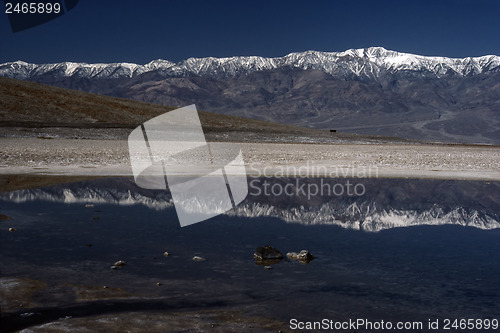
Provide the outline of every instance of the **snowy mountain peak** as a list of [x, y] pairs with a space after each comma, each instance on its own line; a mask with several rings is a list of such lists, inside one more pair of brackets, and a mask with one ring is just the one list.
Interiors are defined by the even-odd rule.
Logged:
[[285, 68], [293, 68], [305, 70], [311, 69], [322, 71], [337, 78], [365, 78], [376, 79], [384, 74], [394, 74], [400, 72], [412, 72], [422, 76], [440, 77], [445, 75], [466, 76], [489, 72], [500, 72], [500, 57], [493, 55], [479, 57], [453, 58], [424, 56], [387, 50], [382, 47], [368, 47], [370, 48], [351, 49], [341, 52], [332, 52], [308, 51], [291, 53], [283, 57], [269, 58], [254, 56], [240, 56], [221, 58], [208, 57], [204, 58], [191, 58], [175, 63], [163, 59], [154, 60], [144, 65], [129, 63], [101, 63], [93, 64], [69, 62], [50, 64], [34, 64], [18, 61], [0, 64], [0, 76], [21, 79], [32, 79], [43, 76], [94, 78], [110, 79], [121, 78], [130, 78], [151, 71], [156, 71], [165, 77], [208, 76], [212, 77], [244, 75], [252, 72]]
[[152, 70], [165, 69], [171, 67], [175, 65], [176, 64], [167, 60], [159, 59], [158, 59], [150, 62], [145, 65], [144, 66], [144, 67], [150, 69], [148, 70]]

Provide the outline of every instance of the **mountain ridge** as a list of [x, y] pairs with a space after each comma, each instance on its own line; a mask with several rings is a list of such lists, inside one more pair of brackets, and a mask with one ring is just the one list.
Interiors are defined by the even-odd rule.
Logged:
[[334, 52], [308, 51], [291, 53], [282, 57], [271, 58], [255, 56], [240, 56], [217, 58], [213, 57], [199, 58], [189, 58], [176, 63], [162, 59], [153, 60], [146, 64], [142, 65], [124, 62], [112, 63], [98, 63], [92, 64], [80, 62], [64, 62], [48, 64], [38, 64], [28, 63], [21, 60], [0, 64], [0, 76], [22, 79], [44, 75], [50, 73], [65, 77], [72, 76], [88, 78], [119, 78], [126, 77], [131, 78], [148, 72], [157, 71], [164, 77], [207, 76], [216, 76], [222, 74], [228, 76], [251, 73], [256, 71], [271, 70], [281, 68], [316, 69], [336, 77], [347, 77], [351, 76], [376, 78], [385, 71], [392, 73], [399, 71], [424, 71], [426, 75], [432, 75], [436, 77], [447, 75], [468, 76], [488, 72], [500, 72], [500, 57], [495, 55], [488, 55], [477, 57], [456, 58], [425, 56], [387, 50], [381, 47], [370, 47], [359, 49], [351, 49], [340, 52]]
[[176, 63], [165, 60], [154, 60], [145, 65], [122, 63], [92, 65], [77, 63], [38, 65], [16, 62], [0, 65], [0, 75], [75, 90], [174, 107], [196, 104], [198, 108], [211, 112], [305, 127], [366, 135], [394, 136], [406, 139], [438, 142], [484, 144], [500, 144], [500, 57], [496, 55], [462, 58], [428, 57], [392, 51], [379, 47], [372, 47], [338, 52], [311, 51], [291, 53], [283, 57], [273, 58], [256, 57], [192, 58]]

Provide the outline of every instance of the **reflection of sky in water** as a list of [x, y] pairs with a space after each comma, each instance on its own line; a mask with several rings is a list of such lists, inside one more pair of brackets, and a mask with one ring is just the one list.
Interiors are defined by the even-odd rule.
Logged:
[[[0, 202], [1, 212], [12, 217], [11, 221], [0, 221], [2, 241], [0, 268], [4, 277], [27, 277], [48, 282], [47, 289], [36, 296], [40, 304], [57, 308], [75, 302], [73, 294], [62, 292], [64, 284], [105, 285], [122, 288], [132, 295], [140, 295], [142, 303], [152, 299], [168, 302], [178, 300], [194, 303], [216, 301], [229, 307], [242, 307], [251, 313], [287, 321], [291, 318], [316, 319], [326, 318], [345, 319], [360, 317], [367, 318], [414, 320], [441, 317], [461, 318], [492, 317], [500, 313], [500, 233], [498, 227], [499, 199], [499, 183], [417, 180], [365, 180], [366, 194], [361, 197], [339, 197], [317, 196], [313, 198], [250, 196], [233, 212], [181, 229], [167, 192], [137, 190], [129, 179], [104, 180], [3, 194]], [[317, 257], [308, 266], [285, 260], [266, 270], [254, 263], [252, 256], [256, 247], [269, 244], [285, 253], [307, 249]], [[447, 224], [439, 226], [420, 226], [401, 228], [404, 213], [410, 215], [409, 224]], [[380, 230], [376, 233], [358, 232], [353, 220], [364, 221], [364, 230]], [[126, 260], [127, 267], [113, 271], [108, 268], [117, 260]], [[207, 258], [202, 262], [191, 261], [194, 254]], [[399, 216], [397, 222], [374, 216]], [[161, 256], [164, 250], [172, 254], [168, 257]], [[6, 231], [11, 226], [17, 228], [16, 232]], [[163, 282], [163, 287], [157, 287], [155, 282]], [[85, 207], [92, 201], [94, 207]]]

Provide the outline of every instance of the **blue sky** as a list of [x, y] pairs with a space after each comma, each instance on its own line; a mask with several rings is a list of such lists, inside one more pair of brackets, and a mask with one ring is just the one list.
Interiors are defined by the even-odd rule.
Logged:
[[0, 15], [0, 63], [18, 60], [37, 63], [48, 63], [64, 61], [90, 62], [131, 62], [143, 64], [155, 59], [179, 61], [190, 57], [256, 55], [270, 57], [282, 56], [291, 52], [308, 50], [329, 51], [341, 51], [351, 48], [380, 46], [393, 50], [418, 54], [456, 57], [477, 56], [489, 54], [500, 55], [500, 0], [411, 1], [376, 0], [368, 1], [259, 1], [210, 1], [180, 0], [172, 1], [150, 0], [135, 1], [125, 0], [81, 0], [75, 8], [59, 18], [34, 28], [16, 33], [12, 33], [3, 5]]

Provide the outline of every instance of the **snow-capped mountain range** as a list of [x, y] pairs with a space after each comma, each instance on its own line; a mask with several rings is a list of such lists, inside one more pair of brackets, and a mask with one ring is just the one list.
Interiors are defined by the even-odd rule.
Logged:
[[65, 62], [54, 64], [31, 64], [20, 61], [0, 64], [0, 77], [26, 80], [57, 87], [175, 107], [195, 104], [201, 110], [320, 129], [334, 129], [339, 132], [400, 137], [419, 140], [462, 143], [500, 144], [500, 57], [495, 55], [461, 58], [430, 57], [392, 51], [379, 47], [371, 47], [340, 52], [324, 52], [312, 51], [292, 53], [279, 58], [267, 58], [255, 56], [219, 58], [192, 58], [176, 63], [165, 60], [155, 60], [143, 65], [127, 63], [93, 64]]
[[18, 61], [5, 63], [0, 65], [0, 76], [26, 80], [32, 78], [49, 74], [64, 77], [95, 78], [132, 78], [151, 71], [156, 71], [165, 77], [187, 77], [191, 76], [228, 77], [281, 68], [312, 69], [319, 70], [336, 77], [357, 77], [376, 78], [385, 73], [392, 73], [408, 71], [438, 77], [446, 75], [467, 76], [483, 73], [500, 71], [500, 57], [493, 55], [477, 57], [457, 58], [435, 57], [423, 56], [387, 50], [381, 47], [369, 47], [371, 48], [352, 49], [342, 52], [325, 52], [311, 51], [292, 53], [283, 57], [273, 58], [250, 56], [219, 58], [210, 57], [204, 58], [192, 58], [176, 63], [165, 60], [155, 60], [143, 65], [128, 63], [102, 63], [94, 64], [67, 62], [48, 64], [34, 64]]

